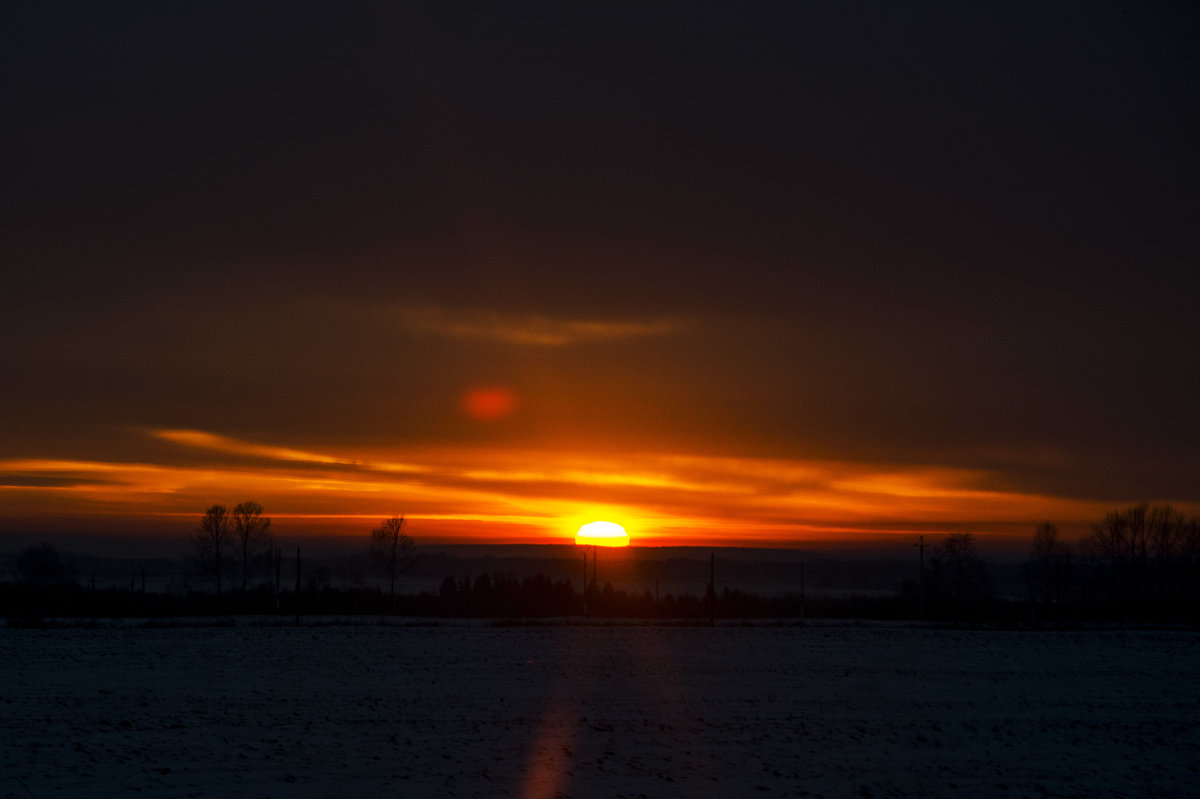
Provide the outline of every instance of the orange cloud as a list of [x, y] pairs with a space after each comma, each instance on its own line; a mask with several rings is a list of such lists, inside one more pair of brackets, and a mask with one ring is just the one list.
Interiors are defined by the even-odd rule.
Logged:
[[162, 440], [184, 445], [246, 456], [288, 461], [335, 464], [354, 464], [349, 460], [295, 449], [252, 443], [203, 431], [180, 429], [159, 429], [151, 431], [152, 435]]
[[624, 525], [634, 543], [764, 543], [968, 522], [977, 525], [1088, 521], [1112, 509], [1105, 504], [990, 488], [991, 474], [977, 470], [918, 467], [882, 467], [867, 463], [652, 453], [600, 454], [514, 448], [441, 447], [409, 450], [402, 461], [383, 451], [322, 452], [246, 441], [197, 430], [154, 430], [153, 438], [190, 449], [200, 448], [244, 459], [200, 468], [185, 459], [138, 463], [30, 459], [0, 461], [0, 493], [11, 513], [78, 513], [197, 514], [210, 503], [255, 498], [281, 519], [329, 531], [358, 531], [365, 519], [404, 512], [418, 531], [424, 523], [435, 535], [517, 540], [570, 540], [582, 523], [604, 519]]

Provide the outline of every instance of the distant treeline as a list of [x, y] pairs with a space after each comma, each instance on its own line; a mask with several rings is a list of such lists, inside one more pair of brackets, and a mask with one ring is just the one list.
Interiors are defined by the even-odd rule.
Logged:
[[[487, 573], [473, 577], [447, 577], [440, 592], [397, 593], [394, 597], [377, 588], [327, 586], [276, 593], [266, 585], [244, 592], [228, 592], [219, 596], [211, 592], [156, 592], [126, 587], [91, 588], [75, 582], [55, 585], [0, 583], [0, 612], [14, 627], [48, 618], [190, 617], [237, 614], [291, 615], [386, 615], [452, 618], [495, 618], [499, 619], [592, 618], [684, 620], [700, 621], [714, 618], [850, 618], [903, 620], [917, 617], [913, 598], [898, 592], [894, 595], [805, 598], [795, 594], [768, 597], [729, 587], [713, 592], [652, 595], [649, 591], [638, 593], [614, 588], [610, 582], [582, 589], [567, 579], [554, 580], [541, 573], [520, 579], [500, 573]], [[1016, 621], [1021, 611], [1017, 605], [998, 601], [993, 609], [1009, 621]]]
[[1051, 523], [1037, 526], [1025, 574], [1029, 603], [1036, 619], [1047, 621], [1095, 616], [1125, 620], [1150, 619], [1200, 621], [1200, 517], [1186, 517], [1169, 506], [1144, 504], [1107, 515], [1101, 523], [1093, 525], [1092, 533], [1073, 546], [1059, 540], [1056, 528]]
[[[993, 568], [978, 553], [972, 534], [952, 534], [920, 548], [920, 568], [887, 595], [806, 596], [800, 591], [768, 596], [736, 588], [710, 586], [697, 592], [627, 591], [611, 584], [549, 577], [542, 573], [521, 578], [496, 570], [474, 575], [447, 575], [437, 591], [396, 592], [397, 560], [382, 560], [389, 590], [365, 584], [335, 587], [326, 566], [315, 565], [302, 575], [297, 556], [294, 582], [281, 580], [282, 555], [276, 549], [258, 581], [220, 592], [193, 582], [181, 590], [149, 590], [135, 572], [126, 586], [98, 588], [80, 583], [51, 544], [30, 547], [17, 557], [15, 582], [0, 583], [0, 613], [13, 624], [33, 623], [42, 618], [164, 617], [239, 614], [315, 615], [320, 614], [365, 614], [516, 619], [557, 617], [683, 620], [789, 618], [847, 618], [1045, 625], [1114, 621], [1200, 624], [1200, 519], [1186, 518], [1167, 506], [1141, 505], [1109, 515], [1075, 546], [1060, 540], [1053, 524], [1037, 526], [1023, 571], [1025, 596], [998, 596], [993, 587]], [[400, 523], [379, 528], [401, 541]], [[414, 559], [411, 547], [402, 553], [407, 565]]]

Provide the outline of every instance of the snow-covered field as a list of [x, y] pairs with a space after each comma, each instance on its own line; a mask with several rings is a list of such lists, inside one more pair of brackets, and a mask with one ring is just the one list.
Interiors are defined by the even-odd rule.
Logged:
[[796, 796], [1196, 796], [1200, 790], [1200, 635], [1190, 632], [990, 632], [874, 627], [461, 626], [356, 626], [55, 630], [0, 630], [0, 797], [105, 796], [131, 792], [168, 796], [689, 797]]

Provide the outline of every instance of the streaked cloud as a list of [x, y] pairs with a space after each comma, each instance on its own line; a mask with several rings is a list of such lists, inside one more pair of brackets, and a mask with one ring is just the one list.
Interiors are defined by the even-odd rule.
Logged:
[[353, 459], [334, 456], [309, 451], [252, 442], [198, 430], [158, 429], [149, 432], [153, 437], [176, 444], [246, 457], [288, 462], [369, 468], [390, 471], [421, 471], [419, 466], [401, 463], [372, 464]]
[[589, 343], [617, 341], [674, 335], [686, 330], [687, 324], [681, 319], [661, 318], [638, 321], [557, 318], [535, 315], [510, 315], [494, 313], [459, 312], [436, 308], [403, 308], [396, 312], [406, 326], [418, 332], [452, 338], [487, 340], [509, 344], [543, 347], [563, 347]]
[[159, 429], [151, 432], [156, 438], [178, 444], [240, 455], [288, 461], [334, 464], [339, 463], [352, 463], [352, 461], [295, 449], [253, 443], [203, 431], [175, 429]]
[[291, 525], [353, 534], [366, 518], [403, 512], [411, 519], [416, 533], [428, 521], [427, 534], [486, 539], [555, 541], [572, 534], [579, 524], [599, 518], [618, 520], [639, 543], [723, 541], [728, 544], [805, 540], [879, 529], [881, 525], [912, 531], [947, 524], [1009, 525], [1042, 521], [1081, 522], [1100, 517], [1112, 508], [1095, 502], [992, 488], [994, 476], [983, 470], [816, 460], [724, 457], [655, 452], [599, 455], [540, 449], [458, 446], [428, 447], [407, 452], [402, 459], [382, 450], [329, 453], [243, 440], [199, 430], [153, 430], [149, 436], [184, 449], [201, 448], [235, 457], [200, 468], [191, 459], [164, 457], [157, 463], [108, 463], [93, 461], [25, 460], [0, 461], [0, 493], [16, 511], [39, 512], [58, 506], [96, 513], [119, 512], [135, 504], [144, 514], [198, 515], [207, 504], [253, 497]]

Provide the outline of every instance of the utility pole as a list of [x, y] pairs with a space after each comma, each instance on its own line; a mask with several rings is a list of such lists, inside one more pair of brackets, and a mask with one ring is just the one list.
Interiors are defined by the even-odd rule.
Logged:
[[805, 559], [803, 555], [801, 558], [800, 571], [800, 614], [802, 619], [805, 618], [806, 613], [805, 606]]
[[923, 621], [925, 617], [925, 602], [924, 579], [924, 553], [925, 549], [924, 536], [921, 535], [916, 546], [919, 550], [919, 562], [920, 566], [918, 586], [919, 586], [919, 619]]
[[296, 577], [295, 590], [293, 600], [295, 608], [295, 623], [299, 627], [300, 619], [300, 600], [301, 578], [301, 564], [300, 547], [297, 545], [296, 554]]
[[710, 581], [709, 588], [710, 610], [710, 626], [715, 626], [715, 605], [716, 601], [715, 584], [715, 552], [710, 552]]
[[587, 587], [587, 559], [586, 550], [584, 555], [585, 577], [585, 604], [588, 617], [594, 609], [593, 606], [599, 607], [599, 591], [597, 585], [597, 572], [598, 568], [597, 561], [598, 557], [597, 552], [597, 546], [593, 544], [592, 573], [591, 584]]

